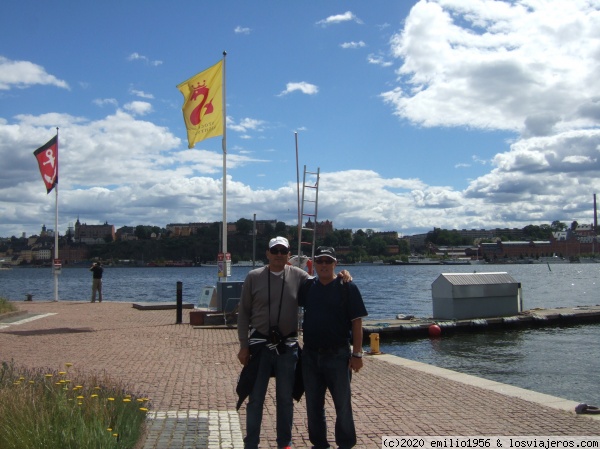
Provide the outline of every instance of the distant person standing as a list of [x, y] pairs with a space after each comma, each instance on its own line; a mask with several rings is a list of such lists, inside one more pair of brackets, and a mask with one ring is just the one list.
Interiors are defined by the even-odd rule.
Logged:
[[89, 270], [93, 272], [92, 291], [92, 295], [91, 302], [94, 303], [96, 299], [96, 292], [98, 292], [99, 298], [99, 302], [102, 302], [103, 297], [102, 296], [102, 282], [103, 270], [102, 266], [100, 262], [95, 262]]
[[299, 305], [304, 307], [302, 367], [305, 391], [309, 437], [314, 449], [326, 449], [330, 448], [327, 436], [325, 409], [325, 399], [326, 389], [330, 391], [336, 409], [335, 436], [337, 446], [341, 449], [349, 449], [356, 445], [356, 435], [351, 403], [351, 383], [352, 371], [357, 372], [363, 367], [362, 334], [362, 319], [367, 313], [360, 291], [353, 282], [344, 282], [336, 276], [335, 269], [337, 261], [334, 248], [328, 247], [318, 247], [314, 255], [317, 278], [307, 280], [299, 295]]

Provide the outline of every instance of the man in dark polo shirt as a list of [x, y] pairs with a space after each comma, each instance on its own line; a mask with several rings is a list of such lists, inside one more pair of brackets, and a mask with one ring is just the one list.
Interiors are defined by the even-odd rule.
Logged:
[[352, 371], [357, 372], [363, 367], [362, 350], [362, 320], [367, 314], [360, 292], [353, 282], [343, 282], [336, 276], [335, 269], [337, 261], [334, 248], [329, 247], [318, 247], [315, 253], [315, 265], [318, 279], [308, 280], [299, 297], [299, 305], [304, 307], [302, 367], [305, 390], [309, 437], [314, 449], [326, 449], [330, 447], [327, 438], [327, 429], [324, 405], [326, 390], [330, 391], [336, 410], [335, 437], [337, 446], [342, 449], [353, 448], [356, 444], [356, 435], [351, 404], [351, 389], [350, 384]]

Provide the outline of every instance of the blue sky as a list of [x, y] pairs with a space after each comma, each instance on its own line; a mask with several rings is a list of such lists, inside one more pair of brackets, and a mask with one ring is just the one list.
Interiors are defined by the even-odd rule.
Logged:
[[559, 221], [593, 222], [592, 197], [600, 188], [600, 3], [596, 1], [515, 0], [511, 1], [470, 0], [303, 2], [225, 0], [220, 2], [162, 1], [44, 2], [27, 0], [3, 4], [0, 25], [0, 236], [39, 234], [42, 224], [54, 228], [54, 194], [47, 195], [32, 153], [60, 130], [59, 233], [78, 218], [86, 224], [112, 223], [114, 227], [222, 220], [222, 169], [221, 138], [210, 138], [189, 149], [181, 110], [183, 98], [176, 85], [216, 63], [226, 50], [227, 120], [227, 219], [276, 219], [293, 225], [297, 218], [296, 169], [294, 132], [298, 133], [300, 168], [320, 169], [319, 220], [331, 220], [337, 229], [395, 230], [404, 235], [427, 232], [435, 226], [449, 229], [515, 227]]

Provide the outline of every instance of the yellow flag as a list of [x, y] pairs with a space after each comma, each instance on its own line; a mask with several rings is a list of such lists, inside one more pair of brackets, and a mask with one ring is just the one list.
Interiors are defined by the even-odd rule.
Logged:
[[208, 138], [223, 135], [223, 109], [222, 86], [223, 82], [222, 71], [223, 60], [218, 63], [180, 84], [177, 87], [184, 96], [184, 103], [182, 109], [188, 137], [188, 148], [193, 148], [196, 143]]

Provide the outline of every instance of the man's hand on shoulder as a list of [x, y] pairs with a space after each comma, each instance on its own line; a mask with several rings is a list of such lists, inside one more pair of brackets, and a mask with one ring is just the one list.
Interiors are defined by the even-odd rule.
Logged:
[[344, 283], [345, 282], [349, 282], [353, 279], [349, 272], [347, 270], [343, 270], [338, 273], [338, 277], [341, 277]]

